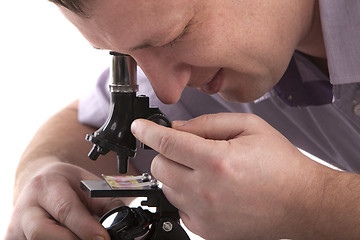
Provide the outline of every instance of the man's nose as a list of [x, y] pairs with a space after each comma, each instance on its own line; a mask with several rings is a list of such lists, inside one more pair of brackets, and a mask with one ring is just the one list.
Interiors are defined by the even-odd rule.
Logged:
[[186, 86], [190, 78], [191, 74], [191, 66], [180, 61], [174, 55], [167, 53], [163, 53], [162, 49], [159, 50], [155, 49], [147, 49], [145, 52], [145, 50], [132, 55], [136, 60], [138, 64], [142, 69], [149, 80], [156, 94], [160, 100], [164, 103], [169, 104], [176, 103], [180, 99], [182, 91]]

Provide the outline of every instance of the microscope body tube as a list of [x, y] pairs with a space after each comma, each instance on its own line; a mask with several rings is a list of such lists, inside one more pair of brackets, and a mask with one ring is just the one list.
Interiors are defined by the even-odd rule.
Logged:
[[130, 128], [132, 122], [138, 118], [145, 118], [164, 126], [170, 127], [171, 125], [169, 121], [161, 111], [157, 108], [149, 108], [149, 98], [143, 95], [137, 96], [136, 93], [138, 89], [136, 78], [136, 70], [137, 66], [135, 61], [131, 56], [113, 52], [110, 53], [113, 55], [112, 70], [112, 82], [109, 87], [111, 96], [110, 101], [110, 110], [109, 115], [105, 123], [96, 131], [92, 134], [86, 134], [86, 140], [94, 144], [88, 155], [90, 159], [95, 160], [101, 155], [104, 155], [110, 151], [115, 151], [117, 155], [119, 173], [126, 173], [128, 169], [128, 162], [130, 158], [135, 156], [136, 152], [136, 139], [132, 134]]

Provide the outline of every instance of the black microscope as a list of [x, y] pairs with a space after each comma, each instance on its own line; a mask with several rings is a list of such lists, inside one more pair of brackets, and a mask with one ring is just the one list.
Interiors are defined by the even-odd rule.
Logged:
[[[110, 235], [112, 240], [186, 240], [190, 239], [179, 223], [180, 218], [178, 211], [166, 198], [156, 179], [152, 179], [150, 175], [146, 173], [140, 176], [132, 176], [133, 184], [115, 187], [108, 178], [104, 177], [104, 180], [85, 180], [81, 181], [81, 188], [88, 193], [90, 197], [146, 197], [148, 200], [140, 202], [142, 206], [155, 207], [156, 211], [152, 212], [141, 207], [133, 208], [125, 206], [121, 206], [110, 211], [103, 216], [100, 220], [101, 224], [112, 215], [113, 217], [110, 224], [106, 228]], [[149, 97], [142, 95], [137, 95], [138, 88], [137, 83], [137, 62], [129, 55], [113, 52], [109, 52], [112, 56], [112, 77], [109, 89], [111, 95], [110, 102], [110, 110], [108, 118], [104, 124], [98, 130], [91, 134], [86, 134], [86, 140], [94, 144], [89, 154], [90, 159], [95, 160], [100, 156], [112, 151], [117, 152], [118, 168], [119, 173], [127, 173], [129, 159], [135, 156], [136, 150], [136, 140], [129, 129], [134, 119], [142, 118], [150, 120], [164, 126], [170, 127], [171, 125], [169, 121], [159, 109], [149, 107]], [[143, 148], [149, 148], [146, 146], [142, 145]]]

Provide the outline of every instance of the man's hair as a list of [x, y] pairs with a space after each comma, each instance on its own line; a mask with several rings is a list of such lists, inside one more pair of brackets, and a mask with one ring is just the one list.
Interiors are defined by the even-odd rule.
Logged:
[[86, 16], [86, 13], [83, 4], [82, 0], [48, 0], [51, 2], [55, 3], [55, 4], [63, 7], [81, 16]]

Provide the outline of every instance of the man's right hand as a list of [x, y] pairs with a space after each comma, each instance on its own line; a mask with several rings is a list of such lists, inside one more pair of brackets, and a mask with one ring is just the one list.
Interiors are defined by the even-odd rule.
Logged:
[[[59, 239], [63, 240], [78, 239], [110, 239], [108, 233], [96, 219], [112, 208], [123, 204], [120, 199], [94, 199], [87, 197], [85, 193], [80, 189], [80, 180], [97, 179], [98, 177], [91, 173], [81, 168], [71, 164], [58, 162], [55, 161], [42, 167], [33, 176], [21, 181], [24, 185], [17, 198], [15, 203], [14, 210], [10, 225], [5, 239], [9, 240], [32, 239], [50, 239], [54, 240]], [[54, 159], [44, 159], [40, 160], [49, 163]]]

